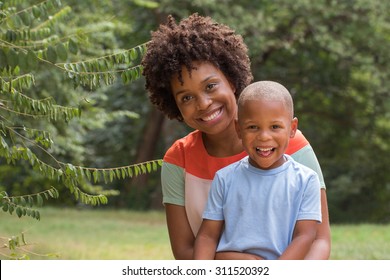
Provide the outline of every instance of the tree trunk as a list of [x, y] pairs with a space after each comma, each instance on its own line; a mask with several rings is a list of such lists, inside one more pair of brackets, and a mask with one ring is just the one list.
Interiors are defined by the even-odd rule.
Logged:
[[[138, 146], [137, 151], [135, 163], [140, 163], [145, 162], [150, 160], [154, 160], [155, 149], [160, 138], [161, 133], [165, 117], [162, 113], [153, 107], [152, 107], [141, 138]], [[128, 181], [125, 185], [125, 191], [126, 197], [131, 191], [133, 195], [132, 204], [139, 205], [144, 203], [143, 193], [145, 193], [145, 188], [148, 184], [148, 174], [141, 174], [135, 177], [134, 177]], [[156, 186], [156, 193], [159, 193], [160, 186]], [[161, 194], [157, 199], [161, 200]]]

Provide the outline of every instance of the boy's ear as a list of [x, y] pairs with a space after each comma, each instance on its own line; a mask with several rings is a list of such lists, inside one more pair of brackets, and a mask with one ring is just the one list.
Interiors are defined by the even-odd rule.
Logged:
[[295, 117], [294, 117], [291, 122], [291, 127], [290, 138], [293, 138], [295, 136], [298, 126], [298, 119]]
[[236, 132], [239, 138], [241, 139], [241, 131], [238, 123], [238, 119], [236, 117], [234, 121]]

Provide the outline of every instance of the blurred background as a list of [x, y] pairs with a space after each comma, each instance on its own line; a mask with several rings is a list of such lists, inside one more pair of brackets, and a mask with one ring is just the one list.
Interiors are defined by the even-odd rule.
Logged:
[[[326, 184], [331, 224], [344, 223], [388, 223], [390, 219], [390, 25], [390, 2], [378, 0], [321, 0], [317, 1], [297, 0], [185, 0], [179, 1], [109, 0], [63, 0], [61, 5], [72, 8], [66, 19], [56, 27], [58, 36], [69, 33], [78, 34], [79, 52], [69, 60], [78, 61], [100, 56], [112, 51], [132, 48], [149, 41], [151, 32], [171, 14], [178, 20], [195, 12], [208, 16], [235, 29], [242, 36], [250, 51], [251, 65], [255, 80], [274, 80], [283, 83], [293, 94], [300, 129], [312, 145], [321, 165]], [[112, 84], [92, 90], [84, 86], [74, 87], [72, 81], [61, 71], [44, 65], [34, 69], [35, 86], [29, 89], [28, 95], [38, 98], [53, 97], [59, 105], [80, 107], [83, 111], [80, 119], [61, 124], [41, 124], [52, 133], [54, 143], [50, 153], [62, 162], [69, 162], [75, 165], [102, 168], [124, 166], [161, 158], [174, 140], [185, 135], [190, 129], [181, 123], [167, 119], [149, 104], [142, 77], [131, 83], [124, 84], [119, 76]], [[107, 204], [97, 208], [144, 210], [161, 210], [160, 170], [128, 179], [116, 180], [100, 186], [119, 191], [119, 195], [109, 196]], [[83, 207], [65, 187], [38, 174], [23, 160], [11, 165], [0, 156], [0, 190], [13, 195], [31, 194], [53, 185], [60, 193], [59, 198], [44, 203], [55, 207], [70, 206]], [[30, 6], [43, 1], [12, 1], [0, 5]], [[2, 23], [1, 33], [5, 36], [6, 28]], [[0, 49], [6, 46], [0, 40]], [[120, 112], [133, 112], [133, 116]]]

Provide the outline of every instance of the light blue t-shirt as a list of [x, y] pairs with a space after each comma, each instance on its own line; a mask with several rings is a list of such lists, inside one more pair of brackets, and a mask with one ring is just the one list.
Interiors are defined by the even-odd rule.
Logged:
[[295, 161], [290, 156], [284, 155], [288, 159], [282, 166], [269, 170], [261, 170], [250, 165], [247, 157], [220, 170], [216, 174], [212, 184], [203, 218], [211, 220], [225, 220], [225, 226], [216, 251], [232, 251], [245, 252], [258, 255], [265, 259], [277, 259], [285, 250], [291, 242], [295, 225], [298, 220], [315, 220], [321, 223], [320, 181], [317, 174], [309, 168]]

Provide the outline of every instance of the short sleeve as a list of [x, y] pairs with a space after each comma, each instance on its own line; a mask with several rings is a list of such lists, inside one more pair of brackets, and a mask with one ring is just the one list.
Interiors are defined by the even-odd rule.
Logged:
[[316, 156], [310, 144], [306, 145], [302, 148], [290, 155], [296, 161], [310, 168], [316, 172], [319, 178], [321, 188], [326, 189], [326, 187], [324, 179], [320, 165]]
[[184, 192], [184, 169], [176, 165], [165, 162], [163, 162], [162, 167], [161, 173], [161, 177], [163, 200], [163, 204], [167, 203], [172, 204], [183, 206], [185, 205]]
[[218, 173], [217, 173], [213, 181], [212, 182], [205, 210], [203, 214], [202, 218], [212, 220], [224, 220], [223, 209], [223, 183]]
[[300, 208], [299, 214], [297, 218], [299, 220], [316, 220], [320, 223], [322, 221], [321, 216], [321, 209], [320, 190], [319, 186], [320, 182], [316, 174], [312, 173], [312, 176], [309, 177], [306, 183], [305, 192], [301, 203]]

